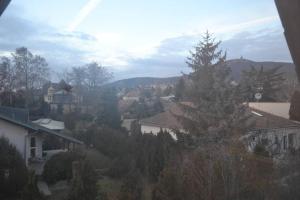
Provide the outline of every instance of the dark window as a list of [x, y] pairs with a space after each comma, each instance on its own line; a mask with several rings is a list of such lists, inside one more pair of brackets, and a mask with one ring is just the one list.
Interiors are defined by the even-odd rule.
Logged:
[[294, 134], [289, 134], [288, 137], [289, 144], [289, 148], [295, 147], [294, 146]]
[[275, 136], [275, 144], [278, 145], [279, 143], [279, 141], [278, 136]]
[[284, 136], [283, 139], [283, 149], [286, 150], [288, 145], [287, 142], [287, 136]]
[[36, 147], [36, 141], [35, 137], [31, 137], [30, 147], [31, 146], [32, 147]]
[[37, 157], [36, 156], [36, 150], [37, 149], [33, 148], [30, 150], [30, 154], [31, 158]]

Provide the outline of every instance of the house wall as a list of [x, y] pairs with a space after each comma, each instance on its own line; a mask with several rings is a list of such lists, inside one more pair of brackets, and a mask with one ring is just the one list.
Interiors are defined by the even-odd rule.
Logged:
[[170, 132], [169, 133], [175, 141], [176, 139], [177, 141], [177, 137], [175, 133], [171, 129], [167, 128], [153, 126], [141, 125], [141, 130], [142, 134], [149, 134], [153, 133], [151, 134], [156, 135], [160, 132], [161, 128], [164, 131]]
[[246, 139], [246, 147], [247, 145], [249, 151], [254, 151], [254, 149], [257, 144], [261, 144], [265, 146], [266, 150], [270, 152], [273, 155], [279, 155], [286, 152], [291, 148], [296, 150], [300, 149], [300, 128], [296, 127], [298, 128], [284, 128], [268, 129], [264, 129], [252, 131], [248, 132], [250, 133], [245, 137]]
[[4, 137], [8, 139], [10, 143], [14, 145], [18, 151], [19, 151], [26, 162], [27, 165], [27, 158], [28, 158], [26, 154], [26, 141], [28, 133], [28, 130], [19, 126], [13, 124], [5, 121], [6, 120], [0, 120], [0, 137]]

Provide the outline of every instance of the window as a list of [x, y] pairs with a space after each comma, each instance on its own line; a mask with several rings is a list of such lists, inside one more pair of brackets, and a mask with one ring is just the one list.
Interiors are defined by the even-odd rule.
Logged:
[[31, 137], [30, 142], [30, 156], [31, 158], [35, 158], [36, 156], [36, 148], [37, 150], [36, 143], [36, 138], [35, 137]]
[[287, 141], [287, 136], [284, 136], [283, 139], [283, 149], [286, 150], [288, 146]]
[[293, 134], [289, 134], [288, 137], [288, 141], [289, 145], [288, 143], [289, 147], [290, 148], [294, 147], [294, 139], [295, 135]]
[[32, 147], [30, 148], [36, 147], [36, 138], [35, 137], [31, 137], [30, 147]]

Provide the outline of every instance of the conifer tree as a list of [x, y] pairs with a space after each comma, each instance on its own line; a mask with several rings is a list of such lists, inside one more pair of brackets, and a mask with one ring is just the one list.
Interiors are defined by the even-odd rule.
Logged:
[[244, 123], [248, 118], [246, 108], [243, 104], [243, 99], [240, 94], [241, 88], [234, 83], [231, 77], [231, 70], [226, 64], [226, 53], [219, 49], [221, 42], [216, 42], [210, 33], [207, 32], [204, 36], [202, 41], [195, 47], [195, 50], [190, 52], [191, 56], [187, 58], [187, 66], [192, 69], [192, 73], [189, 74], [190, 84], [189, 88], [186, 93], [187, 97], [191, 103], [187, 104], [180, 104], [185, 114], [177, 117], [181, 120], [186, 131], [194, 136], [198, 139], [207, 139], [215, 141], [219, 141], [240, 132], [244, 127]]
[[271, 102], [280, 100], [280, 92], [282, 91], [285, 79], [283, 75], [284, 75], [284, 73], [279, 71], [281, 67], [281, 66], [276, 67], [269, 69], [265, 69], [263, 65], [259, 68], [255, 68], [254, 66], [251, 66], [250, 70], [242, 72], [241, 84], [243, 88], [243, 91], [247, 94], [246, 96], [246, 100], [249, 101], [256, 101], [255, 97], [254, 99], [256, 93], [261, 93], [263, 98], [259, 101], [268, 102], [272, 101]]

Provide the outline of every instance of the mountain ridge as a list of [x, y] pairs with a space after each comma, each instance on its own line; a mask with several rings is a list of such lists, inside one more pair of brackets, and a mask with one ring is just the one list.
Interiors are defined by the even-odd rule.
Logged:
[[[232, 72], [232, 75], [235, 80], [240, 80], [241, 74], [243, 70], [248, 70], [253, 66], [257, 68], [264, 66], [265, 69], [269, 69], [275, 67], [282, 66], [279, 71], [285, 73], [286, 78], [291, 79], [297, 79], [295, 71], [295, 65], [292, 63], [287, 62], [265, 61], [254, 61], [246, 59], [240, 58], [242, 59], [232, 59], [227, 61], [227, 65], [231, 68]], [[178, 80], [179, 80], [181, 76], [174, 76], [172, 77], [168, 77], [164, 78], [158, 77], [137, 77], [118, 80], [107, 85], [120, 88], [133, 88], [139, 86], [146, 86], [159, 84], [172, 85], [176, 84]]]

